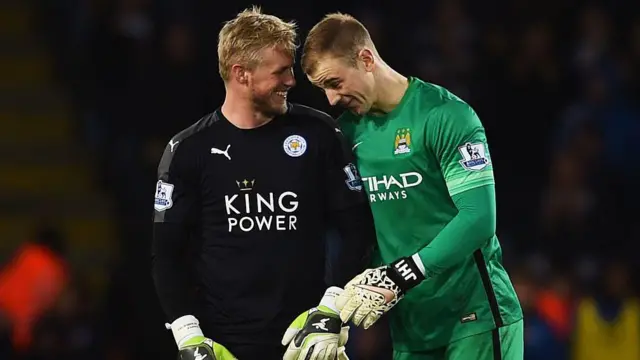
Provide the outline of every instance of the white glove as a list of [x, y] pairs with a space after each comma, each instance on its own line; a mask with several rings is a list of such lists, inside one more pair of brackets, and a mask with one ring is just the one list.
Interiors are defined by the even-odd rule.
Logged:
[[166, 328], [172, 330], [173, 335], [179, 350], [178, 359], [187, 360], [237, 360], [237, 358], [227, 349], [222, 345], [204, 336], [199, 326], [199, 321], [193, 315], [186, 315], [177, 319], [171, 324], [165, 324]]
[[325, 293], [319, 305], [301, 314], [292, 322], [282, 338], [282, 345], [288, 346], [283, 358], [285, 360], [349, 360], [344, 348], [348, 340], [349, 327], [343, 325], [335, 305], [335, 299], [343, 290], [336, 287], [330, 287]]
[[362, 325], [363, 329], [368, 329], [383, 315], [396, 305], [404, 296], [407, 291], [422, 282], [425, 278], [419, 266], [411, 257], [400, 259], [389, 265], [367, 270], [353, 278], [345, 287], [344, 291], [336, 298], [336, 305], [340, 313], [341, 320], [346, 323], [351, 320], [356, 327]]

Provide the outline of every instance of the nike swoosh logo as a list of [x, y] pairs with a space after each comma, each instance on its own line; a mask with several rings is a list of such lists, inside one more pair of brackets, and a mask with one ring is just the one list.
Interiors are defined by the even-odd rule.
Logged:
[[383, 296], [385, 300], [385, 304], [387, 304], [394, 300], [396, 297], [395, 293], [391, 290], [378, 287], [370, 285], [354, 285], [357, 287], [361, 288], [365, 290], [379, 294]]
[[353, 145], [352, 150], [352, 151], [356, 149], [361, 143], [362, 145], [362, 141], [360, 142], [359, 142]]

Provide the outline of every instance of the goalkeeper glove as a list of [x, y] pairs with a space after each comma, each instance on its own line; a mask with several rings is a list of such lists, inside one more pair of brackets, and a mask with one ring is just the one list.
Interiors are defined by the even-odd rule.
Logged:
[[340, 312], [341, 320], [346, 323], [350, 320], [357, 326], [362, 325], [363, 329], [368, 329], [384, 314], [396, 305], [404, 296], [407, 291], [416, 286], [426, 278], [415, 261], [410, 256], [398, 260], [389, 265], [367, 270], [353, 278], [345, 287], [344, 292], [337, 297], [336, 305]]
[[178, 360], [238, 360], [234, 355], [222, 345], [214, 342], [204, 336], [199, 326], [199, 322], [193, 315], [186, 315], [177, 319], [171, 324], [165, 324], [166, 328], [172, 330], [175, 340], [179, 350], [178, 356]]
[[308, 359], [319, 360], [349, 360], [344, 349], [348, 339], [349, 327], [343, 325], [335, 305], [335, 297], [344, 290], [336, 287], [330, 287], [325, 293], [318, 306], [302, 313], [292, 322], [282, 338], [282, 344], [288, 347], [284, 355], [283, 360], [304, 360]]

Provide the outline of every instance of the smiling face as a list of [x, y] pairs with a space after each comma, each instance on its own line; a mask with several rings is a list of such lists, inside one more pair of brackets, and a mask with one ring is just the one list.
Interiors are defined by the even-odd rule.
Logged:
[[294, 60], [290, 53], [277, 48], [269, 48], [261, 50], [260, 61], [254, 68], [246, 70], [246, 75], [247, 79], [246, 83], [250, 98], [256, 110], [271, 115], [276, 115], [285, 113], [287, 109], [286, 101], [287, 97], [287, 93], [296, 83], [293, 71]]
[[220, 31], [218, 45], [218, 51], [219, 71], [228, 91], [233, 92], [252, 103], [255, 110], [269, 116], [281, 114], [286, 111], [286, 99], [287, 91], [295, 85], [293, 70], [294, 59], [297, 46], [296, 24], [292, 22], [286, 22], [272, 15], [262, 13], [259, 8], [253, 7], [242, 12], [234, 19], [227, 22]]
[[362, 115], [368, 112], [375, 101], [375, 80], [373, 74], [373, 62], [369, 61], [367, 57], [364, 59], [358, 58], [354, 65], [344, 59], [326, 56], [318, 60], [312, 73], [307, 74], [310, 81], [315, 85], [323, 89], [328, 100], [332, 106], [341, 106], [357, 114]]

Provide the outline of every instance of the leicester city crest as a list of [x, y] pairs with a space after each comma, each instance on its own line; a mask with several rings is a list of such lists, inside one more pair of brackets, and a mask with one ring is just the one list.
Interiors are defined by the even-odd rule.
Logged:
[[283, 143], [283, 147], [286, 154], [292, 157], [298, 157], [304, 154], [307, 148], [307, 143], [305, 139], [301, 136], [297, 135], [291, 135], [286, 138]]
[[463, 158], [460, 163], [465, 169], [473, 171], [478, 171], [483, 169], [491, 163], [486, 153], [486, 149], [484, 143], [472, 143], [468, 142], [458, 148]]

